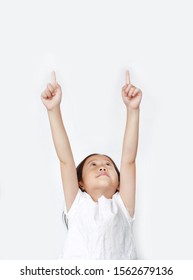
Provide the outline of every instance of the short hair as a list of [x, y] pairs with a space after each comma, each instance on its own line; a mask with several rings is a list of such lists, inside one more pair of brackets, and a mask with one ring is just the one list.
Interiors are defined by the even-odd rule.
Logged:
[[99, 155], [105, 156], [111, 160], [117, 173], [118, 177], [118, 182], [120, 182], [120, 172], [115, 163], [112, 159], [112, 158], [104, 154], [92, 153], [94, 154], [91, 154], [86, 157], [80, 162], [76, 168], [78, 181], [79, 183], [82, 179], [82, 172], [85, 162], [88, 158], [92, 156]]

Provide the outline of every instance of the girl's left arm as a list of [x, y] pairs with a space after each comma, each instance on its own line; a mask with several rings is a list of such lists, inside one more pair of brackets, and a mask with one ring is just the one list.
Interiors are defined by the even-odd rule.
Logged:
[[130, 78], [129, 73], [130, 72], [126, 71], [126, 83], [122, 90], [122, 97], [124, 102], [126, 106], [127, 113], [127, 117], [124, 137], [123, 142], [121, 162], [120, 171], [120, 184], [119, 188], [120, 194], [125, 206], [128, 210], [131, 217], [133, 217], [135, 209], [135, 202], [136, 180], [136, 166], [135, 161], [137, 153], [138, 142], [139, 126], [139, 118], [140, 110], [139, 106], [142, 98], [142, 93], [140, 89], [135, 87], [130, 82]]

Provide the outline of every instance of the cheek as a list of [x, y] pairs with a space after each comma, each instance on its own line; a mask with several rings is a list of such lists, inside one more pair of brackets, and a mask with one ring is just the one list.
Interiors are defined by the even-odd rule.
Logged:
[[116, 171], [115, 172], [115, 176], [117, 183], [119, 180], [118, 179], [118, 175]]
[[112, 172], [114, 180], [117, 180], [118, 182], [118, 175], [116, 171], [114, 169]]
[[82, 179], [84, 182], [90, 179], [90, 172], [88, 172], [85, 170], [82, 174]]

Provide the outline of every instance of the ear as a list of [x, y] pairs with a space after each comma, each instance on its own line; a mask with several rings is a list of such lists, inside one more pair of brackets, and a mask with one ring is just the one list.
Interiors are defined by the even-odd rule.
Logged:
[[83, 190], [84, 190], [83, 183], [82, 181], [77, 182], [79, 183], [79, 187]]

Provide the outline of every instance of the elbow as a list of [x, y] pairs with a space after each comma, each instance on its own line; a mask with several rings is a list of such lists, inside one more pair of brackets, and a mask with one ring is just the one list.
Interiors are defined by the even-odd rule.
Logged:
[[136, 161], [135, 159], [129, 159], [125, 160], [122, 160], [122, 164], [127, 165], [133, 165], [137, 162]]
[[136, 163], [135, 159], [133, 160], [131, 160], [127, 163], [131, 164], [135, 164]]
[[67, 163], [67, 161], [61, 158], [59, 158], [60, 165], [61, 164], [66, 165]]

